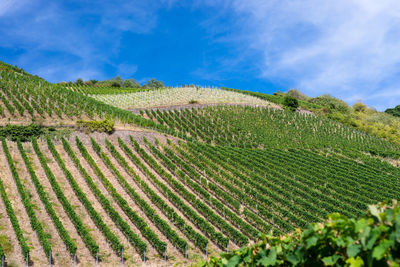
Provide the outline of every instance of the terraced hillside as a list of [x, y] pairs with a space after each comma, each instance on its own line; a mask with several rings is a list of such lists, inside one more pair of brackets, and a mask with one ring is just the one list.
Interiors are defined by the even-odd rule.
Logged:
[[101, 86], [99, 86], [79, 85], [75, 84], [65, 84], [64, 87], [72, 91], [87, 95], [92, 95], [115, 94], [119, 94], [132, 93], [146, 91], [149, 89], [135, 88], [111, 87]]
[[42, 119], [48, 124], [73, 122], [80, 118], [97, 119], [108, 117], [114, 118], [118, 124], [133, 125], [132, 130], [117, 130], [111, 135], [97, 133], [87, 134], [75, 131], [68, 136], [53, 139], [46, 135], [24, 143], [1, 139], [0, 155], [0, 255], [9, 264], [42, 266], [51, 263], [57, 266], [117, 266], [123, 264], [129, 266], [185, 266], [223, 251], [236, 249], [256, 241], [260, 232], [278, 235], [303, 228], [309, 223], [321, 221], [328, 213], [337, 212], [353, 217], [360, 215], [368, 205], [387, 199], [400, 199], [398, 190], [400, 170], [389, 163], [399, 157], [399, 147], [384, 140], [376, 138], [315, 115], [295, 113], [263, 105], [257, 106], [232, 105], [226, 106], [209, 106], [187, 109], [144, 109], [138, 114], [107, 105], [76, 92], [50, 84], [39, 78], [19, 73], [5, 66], [1, 71], [0, 87], [2, 94], [3, 124], [9, 120], [15, 123]]
[[131, 109], [159, 107], [165, 107], [182, 105], [201, 104], [244, 104], [264, 106], [268, 106], [272, 105], [270, 102], [251, 96], [225, 90], [213, 88], [204, 88], [185, 87], [181, 88], [169, 88], [157, 90], [151, 90], [139, 92], [119, 94], [110, 93], [104, 94], [90, 94], [91, 97], [102, 102], [124, 109]]

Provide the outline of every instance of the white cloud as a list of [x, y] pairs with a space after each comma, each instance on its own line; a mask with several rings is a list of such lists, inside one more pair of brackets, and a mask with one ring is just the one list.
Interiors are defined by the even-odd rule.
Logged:
[[[329, 0], [325, 1], [311, 0], [285, 0], [275, 1], [247, 0], [234, 2], [233, 9], [238, 19], [238, 24], [243, 25], [241, 33], [247, 47], [261, 52], [263, 56], [261, 76], [270, 79], [284, 80], [287, 85], [298, 88], [306, 93], [313, 95], [328, 93], [352, 101], [356, 98], [365, 100], [371, 104], [377, 104], [381, 107], [384, 97], [387, 101], [391, 92], [400, 91], [400, 78], [397, 74], [400, 63], [400, 2], [396, 0]], [[397, 102], [400, 104], [400, 95], [396, 92]], [[376, 95], [376, 91], [385, 93]]]
[[123, 76], [131, 75], [136, 72], [137, 66], [124, 64], [120, 65], [113, 63], [112, 59], [118, 56], [120, 46], [121, 36], [126, 32], [133, 32], [139, 34], [146, 34], [151, 32], [157, 24], [157, 12], [164, 4], [168, 8], [173, 1], [149, 2], [132, 2], [121, 0], [117, 0], [112, 3], [108, 1], [98, 1], [94, 3], [82, 2], [71, 3], [58, 1], [50, 2], [42, 0], [22, 3], [27, 0], [0, 0], [0, 47], [11, 49], [17, 48], [20, 54], [11, 63], [20, 66], [53, 82], [70, 79], [74, 81], [77, 77], [103, 79], [107, 76], [105, 71], [106, 67], [113, 67], [116, 72], [121, 71]]

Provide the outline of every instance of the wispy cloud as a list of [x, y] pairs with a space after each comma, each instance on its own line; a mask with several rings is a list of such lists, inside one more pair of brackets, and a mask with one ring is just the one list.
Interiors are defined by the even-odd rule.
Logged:
[[[244, 1], [235, 1], [231, 8], [236, 15], [240, 31], [239, 35], [242, 48], [257, 50], [263, 55], [260, 76], [281, 81], [286, 86], [297, 87], [309, 94], [316, 95], [323, 93], [329, 93], [353, 101], [356, 97], [381, 106], [393, 90], [400, 91], [400, 78], [397, 73], [400, 60], [400, 2], [396, 0], [337, 0], [333, 1], [303, 0], [285, 0], [275, 1], [248, 0]], [[385, 93], [380, 96], [376, 94], [377, 90]], [[371, 99], [370, 95], [376, 95], [376, 99]], [[400, 96], [396, 100], [400, 104]]]
[[[157, 59], [150, 60], [140, 55], [152, 55], [157, 46], [149, 46], [149, 42], [157, 43], [157, 36], [151, 35], [161, 27], [165, 38], [188, 38], [201, 42], [201, 49], [196, 49], [196, 63], [187, 68], [186, 79], [220, 82], [230, 81], [233, 77], [245, 84], [263, 80], [281, 90], [295, 87], [312, 96], [328, 93], [351, 102], [362, 100], [381, 109], [400, 102], [400, 52], [400, 2], [396, 0], [269, 0], [210, 0], [181, 1], [171, 0], [137, 1], [118, 0], [114, 1], [55, 1], [1, 0], [0, 5], [0, 49], [9, 49], [7, 55], [14, 58], [4, 60], [23, 67], [51, 81], [73, 80], [79, 77], [86, 79], [102, 79], [118, 74], [129, 77], [146, 69], [141, 75], [147, 77], [152, 75], [154, 61], [161, 63], [164, 53], [176, 53], [164, 59], [179, 58], [181, 51], [167, 48], [163, 51], [156, 51]], [[166, 29], [162, 27], [167, 20], [180, 20], [179, 16], [171, 18], [172, 11], [186, 9], [189, 14], [196, 14], [187, 21], [180, 21], [205, 30], [192, 32], [203, 36], [190, 36], [190, 31], [184, 32], [189, 36], [182, 36], [178, 29]], [[138, 37], [127, 41], [126, 36]], [[141, 40], [150, 35], [146, 43]], [[131, 49], [136, 52], [129, 58]]]
[[164, 5], [169, 6], [169, 2], [155, 2], [107, 1], [97, 1], [92, 4], [86, 1], [58, 1], [50, 2], [42, 0], [32, 2], [28, 1], [21, 1], [5, 0], [0, 2], [0, 47], [11, 49], [18, 48], [20, 53], [12, 60], [14, 64], [25, 67], [29, 70], [52, 81], [58, 81], [80, 77], [85, 79], [94, 78], [100, 79], [107, 77], [105, 68], [113, 68], [115, 72], [124, 71], [123, 75], [131, 75], [136, 72], [137, 66], [121, 65], [112, 61], [118, 55], [121, 37], [124, 32], [143, 34], [149, 33], [157, 25], [157, 10]]

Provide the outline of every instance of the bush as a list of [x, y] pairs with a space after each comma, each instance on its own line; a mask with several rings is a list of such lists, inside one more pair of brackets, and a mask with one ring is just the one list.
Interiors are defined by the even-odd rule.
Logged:
[[351, 109], [350, 108], [343, 100], [341, 100], [329, 95], [323, 95], [318, 97], [310, 99], [309, 102], [312, 103], [319, 105], [323, 107], [326, 107], [333, 111], [336, 111], [344, 113], [349, 113]]
[[283, 105], [293, 111], [294, 111], [298, 108], [299, 104], [297, 99], [289, 95], [286, 95], [283, 100]]
[[367, 215], [357, 220], [336, 213], [329, 216], [325, 223], [315, 223], [303, 231], [299, 230], [291, 234], [278, 237], [263, 235], [256, 244], [228, 253], [223, 253], [218, 257], [212, 257], [209, 262], [201, 262], [196, 266], [400, 266], [400, 206], [394, 199], [392, 205], [382, 203], [376, 206], [370, 206]]
[[390, 108], [385, 110], [385, 112], [394, 116], [399, 117], [400, 117], [400, 105], [398, 105], [394, 108], [390, 109]]
[[198, 104], [198, 101], [193, 99], [189, 101], [189, 104]]
[[119, 87], [117, 88], [121, 87], [121, 84], [117, 81], [112, 81], [111, 86], [112, 87]]
[[303, 100], [305, 101], [309, 99], [310, 98], [306, 95], [302, 93], [297, 89], [290, 89], [287, 93], [287, 95], [289, 95], [299, 100]]
[[361, 102], [358, 102], [353, 105], [353, 109], [357, 112], [365, 112], [367, 110], [367, 106]]
[[76, 122], [76, 125], [78, 129], [83, 130], [86, 132], [104, 132], [109, 134], [113, 132], [114, 130], [114, 121], [113, 121], [109, 119], [104, 119], [106, 120], [98, 121], [84, 121], [80, 120]]
[[13, 141], [15, 141], [19, 138], [21, 142], [25, 142], [28, 141], [33, 137], [37, 137], [45, 133], [44, 128], [44, 127], [39, 125], [33, 124], [31, 124], [26, 126], [22, 125], [8, 125], [1, 127], [0, 128], [0, 136], [3, 137], [7, 138]]

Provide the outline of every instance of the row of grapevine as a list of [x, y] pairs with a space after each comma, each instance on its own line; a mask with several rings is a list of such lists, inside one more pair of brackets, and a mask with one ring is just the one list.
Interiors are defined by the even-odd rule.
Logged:
[[181, 87], [179, 88], [163, 88], [159, 90], [152, 90], [129, 93], [117, 94], [94, 94], [90, 96], [95, 99], [114, 106], [125, 109], [142, 108], [158, 107], [176, 105], [185, 105], [190, 104], [191, 101], [195, 103], [206, 104], [246, 104], [268, 106], [270, 103], [264, 100], [234, 92], [230, 92], [218, 89], [206, 88]]
[[[115, 156], [125, 168], [131, 175], [142, 190], [146, 193], [149, 198], [164, 214], [174, 225], [184, 233], [187, 238], [203, 251], [206, 251], [208, 242], [208, 240], [200, 234], [195, 231], [191, 226], [186, 223], [184, 219], [179, 216], [168, 204], [164, 202], [162, 198], [157, 195], [157, 193], [152, 190], [130, 167], [122, 156], [117, 151], [113, 149]], [[146, 176], [150, 178], [153, 182], [157, 184], [158, 180], [140, 160], [140, 159], [136, 157], [131, 150], [122, 140], [123, 139], [117, 138], [120, 146], [126, 154], [128, 158], [136, 164]]]
[[119, 95], [123, 94], [140, 92], [144, 91], [148, 91], [150, 89], [140, 88], [116, 87], [98, 86], [83, 85], [75, 84], [69, 85], [71, 84], [66, 84], [65, 87], [66, 88], [75, 92], [81, 93], [87, 95], [111, 95], [115, 94]]
[[57, 198], [60, 202], [66, 213], [72, 222], [76, 230], [81, 237], [84, 243], [88, 249], [91, 255], [95, 258], [98, 256], [98, 245], [89, 232], [87, 228], [83, 223], [80, 217], [76, 214], [75, 210], [69, 202], [62, 189], [58, 183], [53, 173], [47, 164], [46, 159], [42, 152], [40, 150], [37, 140], [33, 137], [32, 144], [34, 149], [38, 157], [42, 167], [43, 168], [53, 190]]
[[[202, 152], [215, 162], [217, 162], [226, 168], [236, 176], [240, 181], [231, 178], [232, 181], [247, 192], [249, 185], [251, 189], [255, 190], [255, 192], [249, 195], [255, 196], [266, 201], [266, 197], [272, 197], [272, 199], [278, 204], [283, 206], [278, 209], [274, 208], [284, 216], [288, 216], [287, 210], [297, 211], [300, 217], [304, 217], [305, 221], [318, 221], [318, 219], [314, 219], [312, 214], [321, 215], [321, 208], [315, 208], [312, 201], [306, 201], [300, 197], [296, 197], [296, 194], [292, 194], [291, 197], [294, 201], [294, 203], [289, 203], [276, 194], [285, 195], [289, 188], [285, 185], [282, 189], [287, 191], [283, 191], [275, 185], [280, 183], [278, 181], [274, 183], [272, 182], [273, 178], [269, 179], [262, 177], [255, 173], [249, 173], [238, 164], [240, 163], [247, 164], [247, 166], [253, 166], [252, 162], [241, 160], [243, 159], [228, 159], [233, 155], [221, 155], [217, 158], [219, 154], [217, 150], [213, 153]], [[226, 166], [226, 161], [231, 162], [236, 162], [235, 167], [230, 168]], [[296, 222], [298, 220], [289, 214], [290, 221]], [[199, 148], [194, 151], [192, 149], [192, 153], [199, 153]], [[240, 170], [246, 174], [246, 175], [237, 172]], [[243, 186], [242, 182], [248, 184]], [[283, 207], [287, 207], [284, 211]], [[247, 177], [252, 177], [251, 180]], [[300, 210], [304, 207], [303, 211]]]
[[[310, 211], [314, 214], [318, 215], [319, 210], [313, 207], [313, 206], [302, 199], [294, 196], [293, 198], [294, 202], [291, 202], [284, 197], [285, 193], [273, 183], [269, 182], [268, 179], [258, 177], [258, 175], [255, 179], [253, 174], [251, 181], [246, 177], [242, 177], [242, 181], [246, 181], [247, 183], [251, 184], [250, 187], [256, 191], [254, 196], [258, 198], [264, 205], [268, 204], [269, 207], [273, 207], [275, 211], [277, 211], [284, 217], [288, 218], [295, 226], [300, 227], [305, 227], [309, 221], [319, 221], [319, 218], [311, 214]], [[261, 181], [264, 183], [257, 183], [254, 181]]]
[[[219, 246], [224, 249], [228, 246], [229, 240], [227, 237], [223, 236], [220, 232], [216, 232], [214, 228], [207, 221], [202, 218], [193, 210], [189, 207], [174, 193], [167, 187], [162, 183], [156, 180], [152, 180], [155, 184], [167, 197], [177, 208], [181, 210], [184, 215], [189, 219], [209, 238]], [[144, 160], [150, 166], [178, 192], [182, 195], [182, 194], [179, 190], [180, 184], [175, 181], [176, 180], [160, 166], [144, 149], [140, 147], [139, 143], [131, 137], [131, 141], [135, 149]]]
[[[125, 213], [131, 221], [139, 230], [142, 234], [156, 250], [160, 255], [164, 255], [166, 248], [166, 243], [160, 240], [156, 234], [149, 228], [144, 220], [134, 211], [132, 209], [126, 200], [119, 194], [115, 188], [110, 182], [104, 175], [101, 171], [98, 166], [94, 161], [90, 160], [90, 165], [95, 169], [98, 176], [105, 187], [110, 194], [120, 207]], [[101, 152], [99, 150], [100, 147], [95, 147], [94, 145], [94, 149], [97, 153]], [[92, 144], [94, 144], [93, 139], [92, 140]]]
[[174, 135], [190, 140], [198, 139], [208, 143], [241, 147], [256, 148], [265, 147], [285, 148], [289, 147], [320, 148], [332, 147], [338, 149], [347, 149], [351, 148], [361, 151], [372, 152], [379, 155], [400, 155], [399, 148], [387, 141], [360, 132], [336, 122], [331, 121], [321, 116], [296, 113], [270, 108], [244, 106], [213, 106], [209, 107], [188, 109], [177, 111], [164, 111], [155, 115], [148, 113], [154, 122], [170, 129]]
[[[246, 205], [243, 213], [249, 221], [257, 222], [255, 225], [262, 228], [265, 232], [273, 231], [273, 233], [278, 234], [281, 232], [278, 228], [284, 231], [294, 230], [291, 225], [274, 214], [267, 208], [262, 205], [258, 205], [259, 201], [257, 198], [257, 194], [256, 190], [250, 187], [251, 182], [246, 178], [241, 181], [234, 178], [231, 174], [220, 168], [224, 165], [216, 159], [211, 157], [210, 160], [198, 150], [194, 151], [190, 149], [192, 147], [187, 147], [189, 151], [193, 153], [192, 155], [184, 152], [183, 150], [176, 146], [176, 151], [187, 158], [192, 159], [191, 162], [206, 172], [208, 177], [235, 196], [236, 198], [240, 199], [242, 203]], [[260, 215], [268, 219], [269, 223], [268, 224], [262, 223], [257, 219]], [[228, 170], [233, 174], [235, 174], [234, 170]], [[200, 161], [195, 160], [194, 156], [198, 158]], [[253, 213], [259, 214], [257, 216]], [[251, 211], [254, 210], [254, 213]]]
[[[175, 189], [202, 214], [212, 223], [216, 226], [228, 237], [234, 242], [239, 245], [244, 245], [248, 243], [248, 238], [231, 226], [223, 219], [213, 211], [204, 203], [200, 200], [193, 194], [189, 191], [180, 183], [174, 179], [172, 179], [173, 183]], [[191, 179], [187, 176], [184, 176], [183, 172], [181, 173], [175, 170], [177, 169], [176, 165], [172, 162], [166, 157], [155, 147], [148, 142], [146, 143], [150, 149], [155, 156], [160, 159], [169, 170], [175, 173], [184, 180], [187, 179]]]
[[[346, 170], [346, 164], [342, 167], [333, 165], [335, 156], [327, 159], [324, 157], [320, 157], [315, 154], [306, 153], [306, 157], [300, 150], [291, 170], [296, 168], [301, 173], [306, 174], [305, 167], [308, 166], [307, 170], [307, 174], [316, 177], [321, 177], [321, 170], [316, 169], [316, 165], [317, 163], [324, 166], [324, 176], [325, 182], [330, 182], [332, 185], [339, 193], [345, 191], [346, 196], [350, 196], [354, 199], [349, 199], [348, 202], [358, 206], [359, 208], [365, 207], [372, 201], [395, 198], [399, 197], [395, 193], [390, 190], [390, 186], [395, 186], [395, 184], [385, 185], [385, 173], [379, 173], [379, 180], [374, 177], [369, 177], [369, 174], [361, 169], [357, 163], [353, 162], [355, 165]], [[281, 153], [279, 152], [273, 154], [276, 161], [283, 157]], [[292, 153], [285, 153], [285, 157], [292, 160], [293, 156]], [[266, 158], [257, 153], [255, 157], [259, 157]], [[379, 191], [375, 189], [379, 187]]]
[[[169, 240], [183, 252], [186, 247], [186, 242], [178, 236], [174, 230], [172, 230], [168, 224], [156, 214], [154, 210], [148, 205], [146, 201], [141, 198], [120, 173], [108, 157], [102, 150], [100, 146], [91, 137], [92, 146], [96, 152], [106, 165], [112, 172], [114, 174], [118, 181], [127, 193], [135, 202], [142, 210], [144, 213]], [[151, 235], [149, 235], [145, 238], [150, 238], [150, 241], [158, 252], [162, 249], [166, 250], [166, 244], [162, 242], [154, 243], [151, 241], [154, 237], [155, 233], [150, 232]], [[138, 228], [147, 226], [146, 222], [142, 218], [141, 217], [138, 223], [142, 223], [137, 225]]]
[[[214, 185], [212, 186], [217, 187], [220, 183], [222, 190], [226, 188], [226, 191], [239, 199], [240, 203], [247, 204], [254, 202], [249, 197], [244, 194], [237, 188], [231, 185], [228, 177], [225, 173], [221, 173], [221, 170], [212, 162], [210, 162], [199, 153], [196, 153], [196, 157], [184, 151], [179, 147], [175, 146], [173, 143], [169, 142], [170, 146], [173, 148], [175, 153], [181, 157], [180, 162], [184, 159], [189, 162], [196, 167], [199, 172], [203, 171], [208, 180], [207, 186]], [[245, 233], [254, 240], [258, 238], [258, 232], [254, 228], [250, 228], [248, 224], [244, 224], [243, 222], [236, 219], [236, 215], [229, 211], [229, 209], [225, 207], [220, 203], [218, 209], [219, 208], [220, 212], [223, 211], [224, 215], [229, 218], [230, 221], [241, 229], [243, 233]], [[271, 224], [267, 224], [262, 221], [255, 219], [255, 217], [259, 217], [251, 211], [245, 207], [243, 213], [248, 221], [253, 222], [253, 226], [260, 229], [264, 232], [274, 231], [276, 234], [280, 231], [272, 228]], [[208, 168], [209, 164], [216, 168], [219, 174], [215, 173]], [[227, 206], [231, 205], [227, 202], [224, 202]], [[163, 151], [168, 151], [166, 147]], [[216, 184], [213, 184], [212, 181], [217, 182]], [[173, 152], [169, 150], [169, 154]], [[217, 198], [218, 196], [216, 193], [215, 195]], [[203, 161], [199, 161], [200, 158]], [[188, 165], [188, 163], [184, 163]]]
[[30, 249], [26, 241], [28, 239], [26, 239], [18, 221], [18, 219], [15, 213], [11, 203], [8, 197], [3, 183], [1, 179], [0, 180], [0, 192], [6, 211], [7, 214], [15, 233], [17, 239], [20, 245], [22, 255], [25, 257], [28, 255], [27, 259], [29, 256]]
[[[78, 158], [75, 154], [68, 142], [62, 137], [62, 141], [64, 148], [74, 163], [81, 173], [85, 180], [88, 186], [112, 220], [117, 226], [120, 230], [128, 239], [131, 244], [136, 250], [140, 255], [143, 255], [143, 260], [147, 259], [146, 258], [145, 254], [147, 251], [147, 244], [141, 240], [139, 236], [134, 233], [131, 229], [129, 225], [119, 214], [112, 206], [111, 202], [102, 194], [100, 190], [94, 182], [80, 162]], [[96, 166], [94, 161], [88, 153], [81, 141], [77, 138], [76, 140], [77, 146], [83, 156], [95, 170], [97, 173], [101, 172], [100, 169], [93, 167]]]
[[[102, 157], [104, 161], [114, 173], [118, 180], [120, 181], [121, 185], [138, 205], [141, 207], [146, 215], [157, 227], [171, 242], [175, 246], [183, 253], [185, 253], [187, 248], [187, 243], [184, 239], [180, 238], [176, 232], [169, 226], [168, 222], [164, 220], [151, 208], [147, 202], [140, 197], [121, 175], [107, 158], [105, 154], [101, 153], [101, 157]], [[117, 161], [127, 169], [129, 174], [133, 176], [137, 176], [135, 172], [131, 169], [127, 163], [112, 144], [106, 139], [105, 141], [107, 147]]]
[[38, 240], [42, 246], [45, 253], [47, 257], [51, 254], [51, 245], [49, 241], [50, 235], [44, 231], [43, 226], [38, 220], [29, 196], [25, 190], [13, 161], [13, 160], [7, 146], [6, 141], [4, 137], [1, 138], [3, 150], [7, 160], [12, 176], [17, 187], [18, 192], [22, 200], [24, 207], [29, 218], [32, 229], [37, 233]]
[[57, 162], [60, 167], [64, 173], [74, 192], [86, 209], [89, 215], [100, 231], [101, 231], [113, 250], [119, 255], [123, 250], [123, 246], [117, 237], [104, 222], [100, 214], [94, 209], [92, 204], [87, 198], [85, 193], [81, 189], [70, 172], [66, 167], [64, 162], [59, 154], [50, 138], [47, 138], [47, 143], [50, 150]]
[[[206, 180], [204, 187], [211, 191], [215, 198], [210, 196], [208, 199], [204, 199], [205, 204], [209, 201], [211, 206], [222, 215], [235, 226], [246, 236], [254, 240], [257, 240], [259, 232], [246, 222], [238, 216], [240, 216], [240, 202], [233, 198], [228, 194], [210, 181]], [[189, 179], [197, 177], [197, 181], [201, 184], [201, 180], [202, 176], [191, 166], [186, 162], [177, 156], [175, 154], [173, 151], [166, 147], [163, 147], [163, 150], [170, 160], [170, 162], [176, 163], [174, 164], [182, 170], [175, 170], [179, 177], [183, 178], [190, 177]], [[232, 213], [231, 209], [225, 207], [225, 205], [229, 206], [230, 201], [232, 203], [238, 202], [239, 208], [233, 211]], [[221, 202], [216, 198], [222, 198]], [[196, 190], [195, 188], [192, 190]]]
[[20, 116], [27, 116], [26, 111], [32, 118], [39, 116], [47, 119], [56, 116], [63, 119], [75, 119], [85, 115], [93, 119], [100, 118], [109, 117], [122, 123], [131, 123], [145, 127], [158, 128], [163, 131], [168, 131], [163, 127], [158, 125], [153, 122], [131, 112], [114, 107], [103, 103], [85, 95], [67, 89], [61, 86], [51, 84], [37, 77], [33, 77], [25, 75], [19, 75], [6, 71], [0, 70], [0, 99], [4, 104], [12, 116], [16, 116], [15, 111], [16, 109]]
[[55, 226], [68, 251], [69, 251], [71, 255], [75, 255], [77, 248], [76, 244], [70, 236], [65, 228], [54, 210], [53, 205], [49, 199], [47, 194], [44, 188], [41, 184], [35, 172], [31, 162], [25, 152], [21, 142], [18, 140], [17, 142], [18, 148], [31, 179], [40, 198], [45, 208], [48, 215], [49, 215]]
[[[341, 165], [331, 164], [338, 160], [336, 155], [322, 156], [318, 153], [302, 150], [283, 151], [279, 149], [270, 150], [256, 150], [222, 147], [212, 147], [204, 145], [187, 143], [187, 149], [204, 163], [203, 154], [214, 162], [244, 181], [245, 177], [251, 177], [256, 182], [260, 190], [264, 184], [270, 188], [277, 188], [276, 192], [283, 194], [290, 192], [290, 199], [299, 199], [304, 201], [300, 202], [309, 211], [316, 214], [321, 213], [341, 212], [353, 216], [357, 216], [362, 208], [370, 204], [385, 198], [385, 191], [393, 195], [389, 188], [380, 190], [384, 195], [375, 194], [372, 188], [367, 192], [362, 193], [364, 185], [363, 178], [369, 183], [376, 183], [380, 187], [388, 173], [375, 171], [375, 175], [378, 175], [379, 179], [369, 179], [367, 171], [371, 169], [365, 164], [362, 168], [358, 167], [360, 163], [348, 159], [348, 168], [345, 163], [342, 170]], [[348, 175], [353, 176], [351, 189], [340, 181], [347, 179]], [[223, 173], [225, 178], [229, 177], [228, 173]], [[263, 173], [269, 173], [264, 177], [259, 175]]]

